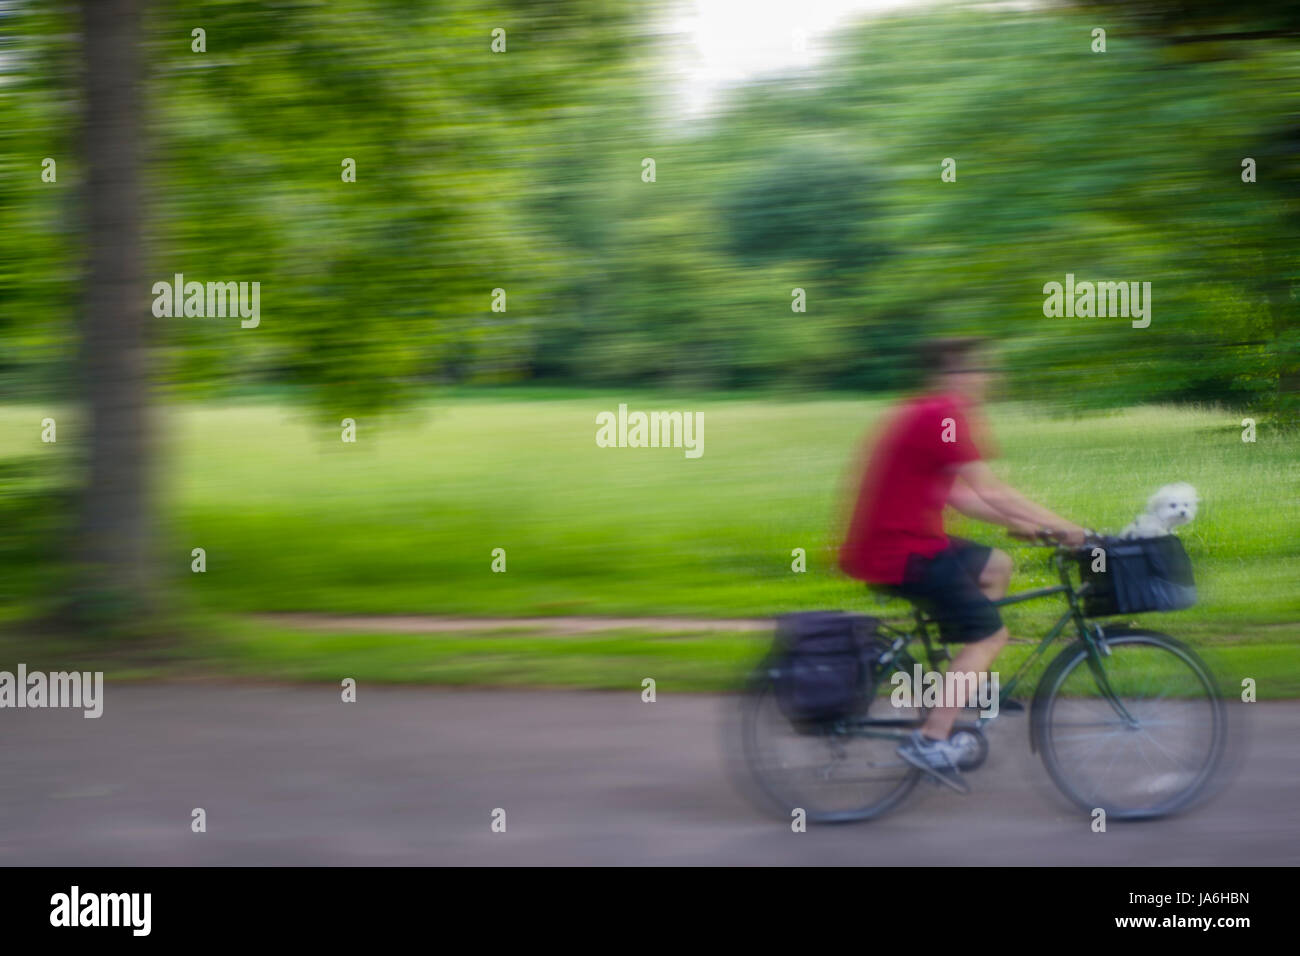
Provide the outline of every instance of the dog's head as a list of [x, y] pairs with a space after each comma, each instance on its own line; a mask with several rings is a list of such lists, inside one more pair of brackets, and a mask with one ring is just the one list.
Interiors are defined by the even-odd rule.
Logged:
[[1189, 483], [1177, 483], [1160, 487], [1150, 498], [1147, 505], [1147, 512], [1157, 518], [1167, 529], [1190, 522], [1195, 517], [1199, 500], [1195, 489]]

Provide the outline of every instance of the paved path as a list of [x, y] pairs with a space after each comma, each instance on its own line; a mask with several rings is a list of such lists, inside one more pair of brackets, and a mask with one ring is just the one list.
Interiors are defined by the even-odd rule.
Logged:
[[[1028, 747], [1023, 715], [1009, 715], [992, 728], [992, 755], [965, 797], [923, 784], [901, 809], [875, 823], [792, 832], [788, 825], [759, 816], [732, 788], [725, 771], [722, 719], [733, 703], [726, 697], [664, 693], [650, 705], [637, 692], [466, 691], [360, 686], [358, 703], [343, 704], [337, 687], [173, 683], [106, 686], [104, 717], [84, 720], [79, 711], [0, 709], [0, 864], [862, 864], [881, 867], [940, 864], [1300, 864], [1299, 702], [1250, 705], [1252, 748], [1235, 745], [1243, 764], [1225, 793], [1189, 816], [1143, 824], [1113, 824], [1105, 834], [1091, 833], [1087, 819], [1063, 806]], [[193, 807], [206, 808], [208, 833], [190, 832]], [[507, 810], [507, 833], [489, 830], [493, 808]]]

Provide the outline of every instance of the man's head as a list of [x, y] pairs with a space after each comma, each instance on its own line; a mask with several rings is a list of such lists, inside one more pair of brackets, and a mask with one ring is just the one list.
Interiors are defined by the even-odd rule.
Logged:
[[996, 373], [991, 360], [991, 350], [988, 341], [977, 336], [929, 339], [921, 345], [919, 355], [922, 371], [936, 390], [958, 394], [975, 403], [983, 401]]

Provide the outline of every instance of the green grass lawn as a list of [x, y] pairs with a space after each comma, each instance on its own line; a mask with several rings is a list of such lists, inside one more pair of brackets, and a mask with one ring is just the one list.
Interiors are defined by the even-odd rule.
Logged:
[[[801, 400], [519, 391], [452, 394], [418, 413], [380, 419], [359, 418], [356, 444], [342, 443], [339, 429], [280, 404], [173, 405], [162, 419], [164, 525], [177, 579], [204, 609], [219, 615], [295, 610], [389, 614], [424, 613], [506, 616], [577, 614], [756, 616], [803, 608], [840, 607], [878, 613], [903, 609], [882, 606], [833, 567], [835, 516], [843, 481], [865, 433], [886, 406], [882, 402], [821, 397]], [[1299, 640], [1300, 439], [1261, 428], [1255, 444], [1241, 442], [1240, 413], [1157, 406], [1068, 419], [1021, 407], [998, 406], [992, 416], [1001, 453], [994, 467], [1027, 494], [1090, 527], [1117, 530], [1138, 512], [1150, 491], [1166, 481], [1189, 480], [1203, 496], [1199, 517], [1181, 533], [1196, 566], [1201, 604], [1178, 614], [1144, 616], [1145, 623], [1197, 643], [1292, 647]], [[681, 449], [608, 449], [595, 446], [596, 415], [624, 401], [633, 409], [703, 411], [704, 455], [688, 460]], [[58, 445], [41, 445], [38, 423], [51, 409], [11, 405], [0, 410], [4, 457], [66, 462], [81, 439], [75, 419], [60, 414]], [[587, 638], [532, 637], [552, 650], [535, 653], [534, 682], [588, 683], [603, 645]], [[1000, 531], [962, 522], [953, 530], [1008, 549], [1017, 560], [1016, 588], [1048, 584], [1044, 551], [1013, 543]], [[651, 656], [693, 667], [721, 650], [706, 637], [674, 638]], [[1042, 631], [1058, 607], [1039, 602], [1006, 610], [1015, 636]], [[442, 638], [418, 637], [387, 643], [391, 673], [402, 674], [400, 645], [416, 658]], [[327, 659], [382, 645], [352, 636], [313, 645]], [[453, 671], [406, 661], [413, 679], [458, 680]], [[513, 682], [513, 663], [463, 676]], [[206, 549], [207, 573], [189, 573], [193, 547]], [[793, 548], [807, 550], [807, 573], [791, 572]], [[245, 656], [273, 671], [274, 649], [261, 659], [248, 641]], [[507, 572], [491, 572], [494, 548], [506, 549]], [[752, 635], [718, 638], [752, 645]]]

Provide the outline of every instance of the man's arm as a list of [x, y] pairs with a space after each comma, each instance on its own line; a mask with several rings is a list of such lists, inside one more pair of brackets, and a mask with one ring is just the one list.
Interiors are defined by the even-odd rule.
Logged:
[[[1036, 504], [996, 477], [984, 461], [972, 461], [958, 467], [958, 477], [975, 497], [992, 513], [1002, 516], [998, 518], [985, 518], [1021, 531], [1026, 527], [1044, 527], [1056, 532], [1070, 545], [1082, 545], [1085, 529]], [[965, 513], [969, 513], [954, 502], [954, 506]], [[969, 498], [964, 503], [970, 505]]]
[[967, 485], [964, 479], [959, 476], [952, 486], [947, 503], [963, 515], [984, 522], [1010, 527], [1024, 524], [987, 503]]

